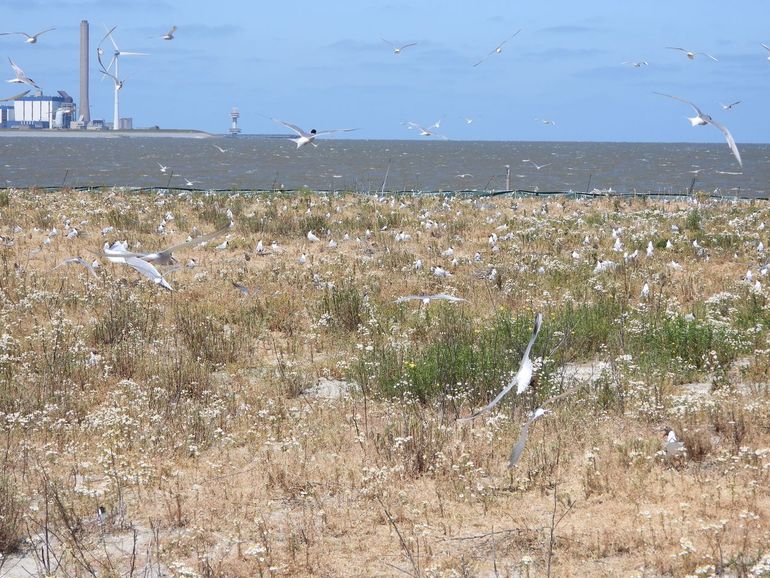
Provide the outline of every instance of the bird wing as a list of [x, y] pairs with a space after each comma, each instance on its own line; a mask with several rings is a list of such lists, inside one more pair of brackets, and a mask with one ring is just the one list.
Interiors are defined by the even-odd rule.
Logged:
[[704, 116], [704, 113], [692, 102], [677, 96], [667, 94], [658, 92], [653, 92], [656, 94], [668, 97], [674, 99], [678, 100], [691, 106], [701, 118]]
[[273, 121], [283, 125], [295, 132], [298, 136], [303, 137], [307, 137], [312, 136], [307, 133], [305, 133], [302, 129], [295, 125], [278, 119], [272, 118]]
[[452, 302], [463, 302], [467, 301], [467, 299], [446, 294], [437, 294], [430, 296], [430, 299], [435, 300], [446, 300]]
[[718, 62], [718, 59], [711, 55], [707, 53], [703, 52], [699, 52], [695, 54], [700, 54], [708, 57], [713, 60]]
[[119, 52], [119, 49], [117, 45], [112, 36], [112, 32], [116, 29], [117, 26], [113, 26], [112, 28], [108, 30], [104, 37], [100, 40], [99, 45], [100, 46], [105, 39], [109, 38], [115, 50]]
[[79, 264], [85, 267], [93, 276], [98, 278], [96, 273], [91, 264], [86, 261], [81, 257], [73, 257], [71, 258], [67, 258], [53, 269], [57, 269], [62, 266], [67, 265], [75, 264]]
[[31, 36], [35, 38], [49, 31], [56, 30], [54, 29], [56, 28], [52, 27], [39, 32]]
[[667, 49], [672, 49], [681, 51], [686, 53], [689, 52], [687, 49], [679, 47], [672, 47], [668, 46]]
[[103, 65], [100, 59], [99, 58], [99, 62], [102, 67], [100, 71], [104, 77], [105, 76], [106, 76], [112, 79], [113, 79], [114, 83], [119, 84], [121, 81], [113, 74], [107, 69], [103, 67]]
[[414, 43], [409, 43], [404, 45], [398, 48], [401, 50], [402, 50], [408, 47], [414, 46], [418, 43], [416, 42], [412, 42]]
[[125, 263], [147, 278], [169, 290], [173, 290], [170, 286], [156, 268], [150, 263], [136, 257], [129, 257], [125, 259]]
[[714, 126], [722, 132], [725, 138], [730, 149], [741, 167], [742, 167], [742, 160], [736, 144], [734, 139], [729, 131], [725, 126], [718, 122], [712, 119], [711, 118], [708, 122]]
[[475, 412], [469, 416], [458, 418], [458, 421], [466, 421], [474, 419], [479, 416], [486, 413], [496, 406], [499, 402], [513, 387], [516, 383], [515, 378], [510, 381], [496, 397], [488, 404], [479, 410]]
[[399, 298], [394, 301], [394, 303], [403, 303], [412, 300], [421, 300], [425, 299], [425, 296], [415, 295], [410, 295], [408, 296], [404, 296]]
[[526, 442], [528, 438], [529, 428], [533, 421], [530, 417], [524, 424], [521, 429], [520, 435], [516, 443], [512, 449], [508, 464], [508, 468], [513, 468], [518, 462], [523, 452]]
[[4, 102], [9, 101], [16, 100], [25, 96], [31, 91], [27, 90], [25, 91], [13, 96], [0, 99], [0, 102]]
[[763, 47], [769, 51], [770, 51], [770, 46], [767, 45], [763, 43], [760, 43]]
[[23, 70], [11, 60], [10, 56], [8, 59], [10, 63], [12, 68], [19, 79], [23, 78], [27, 78]]
[[505, 42], [504, 40], [502, 43], [497, 46], [486, 55], [473, 65], [475, 67], [479, 65], [483, 62], [490, 56], [496, 53], [498, 49], [502, 47]]
[[173, 252], [181, 250], [185, 248], [192, 247], [205, 243], [213, 239], [226, 233], [231, 228], [232, 222], [226, 226], [214, 232], [202, 235], [188, 241], [186, 241], [159, 251], [158, 254], [171, 255]]
[[347, 128], [343, 129], [327, 129], [319, 131], [316, 131], [316, 136], [338, 132], [349, 132], [359, 130], [361, 130], [357, 128]]
[[170, 27], [172, 28], [167, 32], [166, 36], [172, 36], [175, 32], [177, 30], [177, 26], [173, 25], [175, 26]]
[[388, 44], [395, 49], [396, 48], [395, 44], [387, 40], [382, 37], [380, 37], [382, 41]]
[[105, 76], [112, 78], [116, 83], [120, 82], [116, 76], [109, 72], [112, 65], [112, 61], [108, 67], [105, 67], [101, 58], [103, 51], [97, 49], [97, 58], [99, 65], [101, 73]]
[[509, 460], [508, 467], [513, 468], [518, 463], [528, 438], [530, 425], [551, 411], [545, 410], [541, 407], [538, 407], [530, 416], [522, 427], [519, 438], [513, 448]]

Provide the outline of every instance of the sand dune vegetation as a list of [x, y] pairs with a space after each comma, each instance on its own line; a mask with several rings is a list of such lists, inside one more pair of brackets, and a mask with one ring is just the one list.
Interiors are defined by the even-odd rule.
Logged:
[[[0, 574], [12, 576], [770, 576], [770, 279], [767, 274], [770, 212], [766, 204], [744, 200], [616, 198], [529, 198], [422, 195], [134, 193], [122, 190], [40, 192], [0, 190]], [[130, 252], [149, 253], [228, 226], [234, 226], [208, 243], [174, 252], [177, 265], [156, 265], [171, 291], [103, 255], [103, 245], [125, 240]], [[473, 420], [458, 421], [491, 401], [516, 372], [538, 311], [544, 320], [531, 354], [535, 376], [524, 394], [509, 393], [497, 407]], [[509, 470], [508, 457], [533, 409], [551, 410], [532, 424], [521, 459]], [[682, 452], [666, 452], [664, 428], [669, 426], [684, 445]], [[395, 301], [406, 296], [457, 296], [466, 302], [440, 298]]]

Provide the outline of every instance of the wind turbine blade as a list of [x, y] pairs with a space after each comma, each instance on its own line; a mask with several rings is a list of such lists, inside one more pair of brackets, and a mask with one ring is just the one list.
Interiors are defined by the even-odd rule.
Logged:
[[138, 55], [149, 56], [149, 54], [148, 53], [134, 52], [124, 51], [120, 51], [120, 55], [122, 56], [126, 55], [131, 56]]

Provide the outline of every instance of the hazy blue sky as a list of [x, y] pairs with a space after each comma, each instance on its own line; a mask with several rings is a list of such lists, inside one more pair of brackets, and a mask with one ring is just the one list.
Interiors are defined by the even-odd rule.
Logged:
[[[114, 35], [121, 49], [149, 52], [149, 57], [122, 58], [120, 73], [126, 80], [121, 99], [121, 116], [133, 117], [135, 125], [227, 131], [231, 106], [239, 106], [244, 133], [286, 132], [268, 118], [280, 118], [310, 129], [361, 127], [349, 138], [421, 138], [401, 124], [407, 121], [429, 125], [441, 119], [441, 132], [451, 139], [649, 141], [722, 142], [722, 135], [711, 126], [691, 128], [685, 117], [692, 112], [687, 105], [653, 94], [654, 90], [686, 97], [729, 127], [738, 142], [770, 142], [770, 61], [760, 43], [770, 44], [770, 6], [766, 0], [744, 0], [733, 4], [703, 0], [624, 2], [615, 0], [514, 3], [509, 0], [382, 2], [359, 0], [267, 2], [192, 0], [29, 0], [3, 3], [2, 31], [35, 32], [55, 25], [36, 45], [26, 45], [21, 36], [0, 36], [1, 56], [12, 58], [50, 94], [63, 88], [79, 101], [79, 25], [82, 18], [91, 22], [91, 117], [112, 120], [112, 82], [99, 76], [94, 52], [106, 26], [118, 25]], [[693, 60], [665, 46], [677, 46], [713, 54], [719, 62], [700, 56]], [[477, 67], [472, 65], [521, 27], [521, 33]], [[397, 43], [418, 42], [396, 56], [381, 37]], [[178, 26], [175, 41], [160, 40], [172, 24]], [[622, 62], [648, 60], [649, 66], [635, 68]], [[0, 97], [14, 94], [18, 86], [8, 84]], [[743, 102], [727, 112], [719, 106], [738, 100]], [[534, 119], [553, 119], [555, 127]], [[7, 79], [13, 74], [5, 57]]]

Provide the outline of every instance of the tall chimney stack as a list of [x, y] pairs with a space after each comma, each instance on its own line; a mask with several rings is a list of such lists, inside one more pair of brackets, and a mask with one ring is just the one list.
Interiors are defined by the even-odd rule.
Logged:
[[90, 121], [89, 84], [89, 24], [87, 20], [82, 20], [80, 27], [80, 113], [86, 126]]

